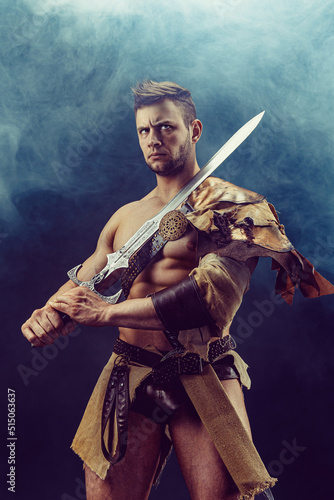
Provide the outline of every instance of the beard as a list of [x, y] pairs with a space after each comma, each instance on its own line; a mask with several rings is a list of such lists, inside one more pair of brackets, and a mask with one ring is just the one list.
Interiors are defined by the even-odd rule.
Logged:
[[184, 143], [180, 147], [177, 155], [166, 163], [163, 164], [163, 167], [155, 167], [147, 163], [148, 167], [157, 175], [164, 177], [175, 176], [182, 172], [184, 168], [187, 161], [191, 154], [190, 132], [189, 131], [187, 137]]

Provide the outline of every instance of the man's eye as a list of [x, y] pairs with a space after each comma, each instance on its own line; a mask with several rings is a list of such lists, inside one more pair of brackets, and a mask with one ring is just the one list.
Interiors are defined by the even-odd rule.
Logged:
[[144, 135], [148, 133], [148, 129], [141, 129], [139, 133], [141, 134], [139, 135]]
[[161, 129], [164, 130], [170, 130], [172, 127], [170, 125], [166, 124], [162, 125], [161, 124]]

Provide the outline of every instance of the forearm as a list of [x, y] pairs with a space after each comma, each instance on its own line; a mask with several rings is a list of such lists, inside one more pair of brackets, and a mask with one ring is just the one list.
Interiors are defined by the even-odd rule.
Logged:
[[75, 288], [54, 297], [49, 303], [56, 310], [66, 314], [78, 323], [90, 326], [112, 326], [137, 329], [162, 330], [163, 326], [156, 313], [151, 298], [146, 298], [130, 299], [117, 304], [110, 304], [104, 301], [91, 291], [85, 287], [75, 287]]
[[157, 315], [151, 297], [146, 298], [132, 299], [110, 306], [106, 311], [106, 322], [108, 325], [127, 328], [153, 330], [163, 330], [164, 328]]

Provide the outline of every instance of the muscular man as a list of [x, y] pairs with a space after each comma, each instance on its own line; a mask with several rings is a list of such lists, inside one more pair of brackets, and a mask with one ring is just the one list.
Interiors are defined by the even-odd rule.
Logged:
[[[229, 326], [247, 288], [258, 257], [263, 255], [273, 257], [278, 271], [277, 288], [289, 302], [296, 282], [306, 296], [334, 293], [331, 287], [289, 243], [272, 207], [260, 196], [211, 177], [188, 198], [190, 213], [183, 215], [180, 233], [168, 236], [168, 220], [164, 238], [168, 240], [161, 251], [136, 273], [124, 280], [127, 299], [112, 306], [84, 287], [79, 287], [71, 281], [63, 285], [44, 307], [35, 311], [22, 327], [23, 334], [32, 345], [39, 347], [53, 343], [60, 336], [69, 334], [78, 323], [96, 327], [109, 325], [118, 327], [120, 333], [113, 356], [103, 371], [89, 403], [72, 447], [85, 462], [87, 500], [146, 499], [161, 469], [172, 442], [192, 500], [237, 499], [241, 493], [247, 498], [266, 489], [274, 483], [259, 462], [259, 480], [254, 482], [247, 477], [238, 479], [239, 472], [235, 463], [223, 463], [225, 442], [220, 446], [219, 429], [215, 431], [215, 417], [208, 416], [206, 399], [212, 388], [216, 402], [222, 389], [222, 404], [240, 430], [244, 441], [249, 439], [249, 447], [234, 462], [253, 461], [249, 427], [241, 386], [250, 386], [246, 366], [234, 350], [229, 335]], [[202, 124], [196, 117], [196, 111], [189, 91], [171, 82], [145, 82], [134, 88], [136, 125], [140, 146], [147, 164], [156, 176], [157, 186], [142, 199], [124, 206], [113, 215], [102, 231], [94, 254], [86, 260], [78, 274], [80, 280], [89, 280], [106, 265], [106, 255], [121, 248], [145, 221], [156, 215], [200, 169], [196, 159], [196, 145], [202, 134]], [[121, 391], [115, 393], [113, 384], [120, 380], [120, 387], [128, 383], [124, 373], [129, 374], [129, 412]], [[158, 408], [166, 410], [166, 418], [153, 418], [155, 404], [161, 398]], [[185, 366], [171, 377], [172, 361], [181, 360]], [[67, 314], [72, 320], [64, 325], [59, 312]], [[230, 450], [242, 445], [235, 442], [232, 433]], [[105, 421], [102, 425], [103, 442], [101, 451], [101, 412]], [[114, 416], [108, 404], [119, 408]], [[195, 354], [195, 361], [188, 359], [185, 353]], [[159, 370], [160, 365], [167, 365], [167, 370]], [[120, 365], [126, 368], [121, 372], [116, 372]], [[199, 360], [200, 366], [188, 367]], [[223, 440], [231, 439], [225, 434]]]

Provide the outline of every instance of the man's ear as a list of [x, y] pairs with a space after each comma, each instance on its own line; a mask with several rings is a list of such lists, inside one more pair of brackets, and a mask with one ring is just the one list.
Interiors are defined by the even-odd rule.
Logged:
[[203, 127], [201, 120], [196, 119], [191, 123], [192, 139], [192, 143], [197, 143], [201, 136]]

